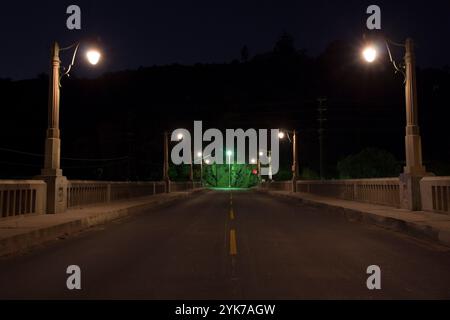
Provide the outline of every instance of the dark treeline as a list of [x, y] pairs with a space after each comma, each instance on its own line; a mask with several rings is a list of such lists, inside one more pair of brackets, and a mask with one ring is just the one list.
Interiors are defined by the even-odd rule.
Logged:
[[[327, 97], [325, 117], [325, 158], [328, 177], [336, 176], [336, 165], [342, 158], [368, 147], [376, 147], [392, 153], [401, 164], [404, 160], [404, 139], [405, 115], [403, 81], [401, 74], [395, 74], [387, 58], [369, 66], [361, 61], [359, 49], [344, 41], [333, 42], [319, 57], [311, 57], [305, 51], [296, 49], [292, 38], [287, 34], [283, 34], [270, 53], [251, 55], [251, 48], [244, 47], [238, 60], [221, 64], [172, 65], [148, 67], [106, 74], [96, 79], [79, 79], [75, 75], [62, 81], [61, 98], [62, 167], [69, 178], [87, 179], [142, 180], [160, 179], [162, 168], [163, 131], [183, 127], [190, 128], [195, 120], [203, 120], [205, 128], [286, 128], [299, 130], [300, 166], [318, 172], [319, 154], [317, 97]], [[24, 178], [38, 174], [43, 163], [44, 141], [47, 122], [48, 75], [40, 75], [35, 79], [18, 81], [0, 80], [1, 107], [0, 146], [0, 178]], [[418, 69], [419, 117], [422, 134], [425, 165], [438, 174], [450, 174], [450, 140], [446, 128], [449, 116], [450, 71], [447, 67], [440, 69]], [[284, 168], [288, 168], [291, 157], [288, 144], [282, 146], [281, 161]]]

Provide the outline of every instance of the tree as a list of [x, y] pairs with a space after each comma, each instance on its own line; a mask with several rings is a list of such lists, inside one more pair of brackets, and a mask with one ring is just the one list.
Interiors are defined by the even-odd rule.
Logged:
[[246, 62], [248, 61], [249, 57], [249, 51], [247, 46], [245, 45], [244, 45], [241, 50], [241, 61], [245, 63]]
[[400, 172], [400, 167], [394, 156], [390, 153], [384, 150], [373, 148], [368, 148], [355, 155], [350, 155], [339, 162], [337, 166], [340, 178], [343, 179], [376, 178], [399, 176]]
[[284, 31], [276, 43], [274, 49], [274, 53], [279, 55], [286, 56], [291, 55], [295, 53], [294, 39], [293, 36], [288, 33]]

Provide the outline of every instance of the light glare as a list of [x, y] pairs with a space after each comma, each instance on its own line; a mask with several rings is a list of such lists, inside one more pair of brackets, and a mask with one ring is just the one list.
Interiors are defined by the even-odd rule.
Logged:
[[373, 47], [366, 47], [363, 51], [363, 56], [365, 60], [369, 63], [371, 63], [375, 61], [377, 57], [377, 52], [375, 48]]
[[95, 50], [89, 50], [86, 54], [86, 56], [90, 64], [91, 63], [92, 65], [96, 65], [99, 61], [101, 57], [101, 55], [99, 51]]

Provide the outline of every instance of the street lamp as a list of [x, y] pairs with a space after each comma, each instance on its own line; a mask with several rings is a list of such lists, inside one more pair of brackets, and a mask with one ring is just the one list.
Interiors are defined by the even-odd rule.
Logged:
[[[287, 136], [288, 139], [291, 144], [292, 142], [292, 150], [293, 162], [291, 170], [292, 170], [292, 191], [295, 192], [297, 191], [297, 183], [296, 183], [298, 176], [298, 169], [297, 148], [297, 131], [295, 130], [291, 131], [283, 130], [285, 131], [280, 131], [279, 136], [280, 140], [282, 140]], [[290, 134], [291, 136], [292, 134], [292, 140], [291, 138]]]
[[263, 157], [264, 153], [263, 151], [259, 151], [259, 156], [257, 160], [257, 164], [258, 176], [259, 183], [261, 183], [261, 157]]
[[91, 63], [93, 65], [97, 65], [101, 57], [101, 53], [98, 51], [94, 49], [90, 49], [92, 50], [87, 51], [86, 56], [90, 64]]
[[[193, 172], [193, 170], [192, 151], [190, 151], [191, 155], [190, 155], [191, 160], [190, 164], [189, 179], [192, 184], [192, 189], [194, 185]], [[179, 132], [177, 135], [177, 140], [180, 141], [184, 139], [184, 137], [183, 133]]]
[[373, 46], [367, 46], [367, 47], [363, 49], [362, 54], [364, 59], [369, 63], [373, 63], [377, 58], [378, 53], [375, 47]]
[[201, 184], [203, 187], [203, 159], [204, 161], [202, 152], [198, 152], [197, 155], [198, 158], [200, 158], [200, 170], [201, 168], [200, 177]]
[[[60, 167], [60, 154], [61, 146], [59, 122], [60, 96], [60, 91], [61, 81], [64, 76], [69, 76], [75, 61], [80, 44], [79, 42], [64, 48], [60, 48], [58, 43], [54, 42], [51, 49], [51, 61], [49, 83], [48, 120], [48, 125], [45, 146], [45, 156], [44, 167], [41, 171], [41, 178], [45, 180], [47, 184], [47, 211], [52, 214], [66, 211], [67, 202], [67, 178], [62, 175], [62, 170]], [[66, 51], [73, 49], [73, 53], [70, 65], [66, 68], [61, 69], [61, 61], [59, 56], [60, 52]], [[100, 61], [101, 54], [95, 50], [90, 50], [87, 55], [88, 61], [92, 64], [96, 64]]]
[[164, 133], [164, 157], [163, 176], [163, 181], [165, 182], [166, 186], [166, 193], [170, 193], [170, 186], [169, 167], [169, 134], [166, 130]]
[[[427, 175], [426, 169], [422, 163], [422, 155], [421, 138], [418, 123], [418, 110], [416, 80], [415, 67], [414, 43], [411, 38], [407, 38], [404, 44], [394, 42], [386, 38], [383, 38], [391, 62], [396, 72], [402, 73], [404, 77], [405, 91], [406, 119], [405, 149], [406, 159], [406, 164], [403, 173], [400, 177], [400, 183], [405, 187], [401, 187], [401, 199], [402, 207], [412, 210], [420, 210], [421, 206], [420, 201], [420, 181], [422, 177]], [[389, 45], [405, 48], [405, 55], [401, 64], [397, 63], [393, 58]], [[366, 61], [370, 63], [374, 61], [377, 57], [376, 50], [373, 46], [368, 46], [362, 51]]]
[[229, 188], [231, 188], [231, 157], [233, 154], [234, 153], [230, 150], [229, 149], [226, 153], [228, 157], [229, 171]]

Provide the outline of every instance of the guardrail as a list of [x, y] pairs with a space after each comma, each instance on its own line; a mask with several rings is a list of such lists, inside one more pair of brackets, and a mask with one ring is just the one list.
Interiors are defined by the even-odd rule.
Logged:
[[138, 197], [157, 194], [166, 192], [166, 187], [164, 182], [110, 182], [92, 181], [72, 180], [68, 182], [67, 203], [68, 208], [98, 203], [107, 203], [113, 201]]
[[[337, 198], [346, 200], [364, 202], [385, 205], [395, 207], [400, 207], [400, 191], [398, 178], [384, 178], [380, 179], [364, 179], [342, 180], [326, 180], [322, 181], [318, 180], [301, 180], [297, 181], [297, 192], [301, 192], [315, 194], [322, 196]], [[267, 188], [271, 190], [288, 191], [292, 190], [292, 181], [285, 181], [281, 182], [264, 183], [261, 188]]]
[[433, 212], [450, 214], [450, 177], [424, 177], [420, 182], [422, 209], [426, 211], [433, 211]]
[[0, 180], [0, 217], [7, 217], [31, 214], [44, 214], [46, 209], [46, 182], [39, 180]]
[[[142, 182], [110, 182], [94, 181], [70, 180], [68, 184], [67, 201], [67, 207], [69, 208], [98, 203], [106, 203], [114, 201], [164, 193], [167, 193], [166, 184], [164, 181]], [[200, 182], [170, 182], [170, 192], [179, 192], [202, 187]]]
[[267, 182], [261, 183], [260, 187], [264, 189], [266, 189], [276, 191], [292, 191], [292, 181], [273, 181], [271, 182]]

